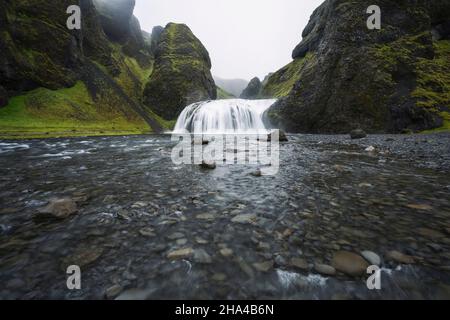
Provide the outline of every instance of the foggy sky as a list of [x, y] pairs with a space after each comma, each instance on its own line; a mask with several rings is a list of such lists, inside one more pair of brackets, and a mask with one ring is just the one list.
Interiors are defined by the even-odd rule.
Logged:
[[228, 79], [241, 78], [248, 80], [257, 75], [262, 80], [266, 74], [277, 70], [292, 61], [291, 56], [292, 50], [301, 40], [301, 34], [315, 8], [321, 4], [324, 0], [136, 0], [135, 14], [139, 19], [142, 29], [151, 32], [152, 27], [158, 25], [165, 26], [168, 22], [186, 23], [209, 51], [213, 66], [212, 73], [217, 76]]

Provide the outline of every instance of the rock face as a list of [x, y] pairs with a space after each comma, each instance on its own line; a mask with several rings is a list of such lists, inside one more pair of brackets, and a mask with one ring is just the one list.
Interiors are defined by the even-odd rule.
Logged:
[[57, 127], [64, 123], [64, 130], [78, 130], [85, 125], [88, 129], [93, 127], [112, 131], [159, 132], [168, 129], [167, 124], [154, 114], [160, 112], [169, 119], [175, 118], [179, 109], [192, 102], [216, 97], [216, 88], [210, 72], [211, 64], [208, 53], [201, 43], [186, 26], [169, 24], [167, 28], [155, 27], [151, 34], [142, 31], [138, 20], [133, 14], [135, 0], [79, 0], [82, 16], [81, 30], [69, 30], [65, 24], [69, 15], [65, 12], [74, 1], [64, 0], [18, 0], [0, 2], [0, 113], [0, 129], [5, 133], [10, 125], [12, 132], [17, 128], [26, 128], [26, 124], [42, 123], [42, 131], [49, 127]]
[[240, 98], [245, 99], [255, 99], [259, 97], [261, 93], [262, 85], [261, 81], [258, 77], [254, 77], [250, 82], [247, 87], [243, 91], [240, 97]]
[[179, 24], [169, 23], [161, 34], [155, 53], [155, 62], [154, 71], [145, 89], [145, 101], [146, 105], [153, 109], [164, 118], [168, 120], [176, 119], [181, 112], [187, 105], [204, 100], [216, 99], [217, 95], [215, 84], [211, 74], [211, 63], [208, 51], [185, 24]]
[[347, 133], [356, 128], [360, 128], [370, 133], [381, 132], [400, 133], [406, 129], [417, 131], [442, 127], [449, 118], [450, 92], [450, 44], [449, 40], [450, 2], [439, 0], [408, 1], [396, 2], [382, 0], [378, 2], [382, 12], [382, 30], [368, 30], [366, 23], [369, 16], [366, 11], [372, 2], [365, 0], [353, 1], [327, 0], [314, 12], [302, 35], [303, 39], [293, 52], [293, 62], [271, 76], [263, 90], [263, 95], [282, 97], [269, 111], [273, 124], [293, 132], [324, 133]]

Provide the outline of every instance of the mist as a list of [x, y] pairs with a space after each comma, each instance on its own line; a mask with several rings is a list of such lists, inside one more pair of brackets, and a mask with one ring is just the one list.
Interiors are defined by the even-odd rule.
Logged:
[[301, 40], [302, 29], [306, 26], [313, 11], [321, 4], [324, 0], [311, 0], [305, 1], [291, 0], [150, 0], [136, 0], [135, 14], [141, 23], [142, 30], [150, 32], [155, 25], [165, 26], [168, 22], [186, 23], [209, 51], [213, 65], [212, 72], [215, 76], [228, 79], [234, 79], [239, 78], [249, 80], [257, 75], [261, 80], [269, 73], [277, 70], [292, 61], [291, 54], [293, 49]]

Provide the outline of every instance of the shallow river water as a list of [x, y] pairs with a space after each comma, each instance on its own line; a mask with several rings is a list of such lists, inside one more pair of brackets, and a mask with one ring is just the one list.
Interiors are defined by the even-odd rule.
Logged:
[[[171, 161], [172, 143], [169, 136], [108, 137], [19, 141], [0, 141], [0, 291], [0, 299], [112, 299], [118, 296], [153, 299], [252, 299], [259, 298], [288, 299], [450, 299], [450, 134], [412, 136], [372, 136], [355, 142], [344, 136], [290, 135], [289, 142], [282, 144], [280, 171], [276, 176], [256, 177], [252, 166], [219, 166], [214, 170], [205, 170], [197, 166], [176, 166]], [[336, 251], [360, 252], [365, 250], [373, 251], [382, 258], [381, 290], [367, 290], [366, 276], [354, 278], [338, 273], [333, 276], [318, 275], [315, 264], [330, 264]], [[64, 220], [42, 219], [35, 213], [53, 197], [70, 197], [78, 203], [78, 213]], [[80, 265], [82, 273], [82, 289], [71, 291], [66, 286], [66, 267], [72, 264]], [[406, 265], [389, 258], [388, 252], [394, 250], [414, 258], [414, 263]], [[178, 260], [169, 255], [180, 248], [186, 255]], [[369, 146], [375, 146], [375, 152], [364, 151]], [[299, 266], [298, 258], [307, 265]]]

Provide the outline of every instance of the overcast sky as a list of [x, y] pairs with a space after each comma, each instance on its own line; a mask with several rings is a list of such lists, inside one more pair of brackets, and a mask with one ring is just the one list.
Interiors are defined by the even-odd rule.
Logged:
[[255, 76], [262, 78], [269, 73], [277, 70], [290, 62], [292, 50], [301, 40], [301, 34], [315, 8], [321, 4], [324, 0], [136, 0], [135, 14], [139, 19], [142, 29], [150, 32], [153, 26], [160, 25], [165, 26], [168, 22], [186, 23], [209, 51], [212, 61], [213, 67], [212, 71], [214, 75], [227, 79], [240, 78], [249, 80]]

